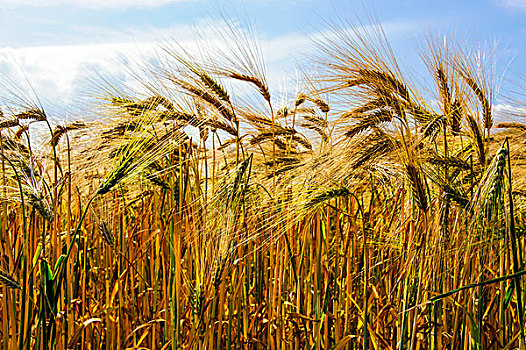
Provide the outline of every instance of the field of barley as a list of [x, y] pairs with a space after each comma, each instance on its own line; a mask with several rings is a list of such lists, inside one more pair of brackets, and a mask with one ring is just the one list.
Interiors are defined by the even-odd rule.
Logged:
[[[526, 126], [519, 115], [510, 115], [507, 122], [494, 119], [495, 84], [491, 62], [459, 42], [430, 36], [421, 58], [429, 72], [420, 85], [401, 71], [380, 27], [365, 31], [349, 28], [317, 40], [312, 70], [292, 85], [298, 86], [291, 99], [271, 90], [258, 46], [240, 32], [228, 29], [223, 35], [228, 45], [197, 53], [176, 45], [163, 47], [158, 60], [145, 62], [140, 71], [129, 72], [138, 80], [133, 90], [102, 82], [90, 103], [95, 115], [59, 124], [40, 101], [16, 95], [2, 103], [0, 126], [1, 182], [0, 189], [0, 349], [29, 349], [375, 349], [524, 349], [526, 197], [525, 154]], [[519, 111], [526, 105], [515, 101]]]

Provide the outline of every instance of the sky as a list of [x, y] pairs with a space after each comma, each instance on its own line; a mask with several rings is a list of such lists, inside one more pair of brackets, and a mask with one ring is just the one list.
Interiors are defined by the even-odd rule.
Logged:
[[57, 105], [74, 104], [89, 92], [95, 76], [124, 77], [129, 64], [153, 56], [160, 46], [174, 42], [190, 44], [195, 41], [194, 31], [199, 29], [214, 36], [213, 26], [222, 16], [243, 27], [249, 23], [257, 32], [265, 59], [270, 82], [273, 89], [286, 89], [294, 84], [297, 74], [296, 67], [313, 49], [308, 38], [331, 30], [328, 23], [350, 21], [367, 16], [373, 16], [383, 25], [400, 63], [418, 72], [419, 51], [425, 44], [425, 34], [445, 32], [468, 38], [473, 45], [497, 45], [499, 72], [503, 86], [508, 87], [507, 79], [526, 74], [526, 0], [377, 0], [373, 1], [333, 0], [111, 0], [0, 0], [0, 81], [9, 81], [21, 84], [29, 83], [41, 100]]

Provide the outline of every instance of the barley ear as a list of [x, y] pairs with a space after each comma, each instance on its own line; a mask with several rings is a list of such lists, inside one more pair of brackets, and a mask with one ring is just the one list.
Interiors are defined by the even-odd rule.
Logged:
[[428, 207], [428, 200], [427, 187], [421, 171], [418, 167], [410, 163], [406, 165], [406, 171], [410, 181], [414, 199], [419, 208], [423, 211], [427, 211]]
[[17, 289], [22, 290], [22, 288], [19, 282], [12, 276], [6, 273], [7, 272], [0, 271], [0, 285], [2, 285], [12, 289]]

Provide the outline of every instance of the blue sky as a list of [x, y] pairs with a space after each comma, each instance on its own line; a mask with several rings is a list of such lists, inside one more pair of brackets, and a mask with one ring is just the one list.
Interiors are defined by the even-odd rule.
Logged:
[[370, 13], [386, 26], [388, 35], [401, 62], [410, 68], [418, 58], [418, 48], [425, 44], [424, 33], [446, 31], [468, 38], [474, 43], [498, 43], [501, 67], [500, 71], [512, 76], [526, 73], [526, 0], [432, 0], [378, 0], [374, 1], [330, 0], [292, 0], [288, 1], [268, 0], [223, 1], [193, 0], [0, 0], [0, 75], [16, 81], [27, 79], [44, 100], [74, 100], [86, 90], [94, 69], [102, 74], [119, 75], [123, 68], [116, 63], [124, 56], [143, 57], [152, 54], [157, 42], [181, 41], [192, 42], [192, 29], [203, 27], [210, 18], [218, 18], [220, 12], [236, 20], [240, 26], [248, 19], [256, 26], [266, 58], [271, 82], [276, 87], [294, 80], [296, 62], [301, 60], [301, 54], [311, 52], [307, 36], [328, 30], [326, 22], [355, 19], [355, 13]]

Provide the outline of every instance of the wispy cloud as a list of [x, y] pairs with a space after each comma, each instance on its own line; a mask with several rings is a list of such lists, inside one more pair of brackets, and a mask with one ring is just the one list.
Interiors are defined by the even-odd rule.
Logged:
[[194, 2], [200, 0], [85, 0], [87, 1], [79, 0], [0, 0], [0, 6], [7, 8], [38, 7], [68, 6], [80, 8], [93, 9], [101, 9], [116, 8], [120, 9], [124, 8], [143, 7], [156, 7], [179, 2]]
[[526, 11], [526, 0], [496, 0], [497, 4], [503, 7], [511, 10], [515, 10]]

